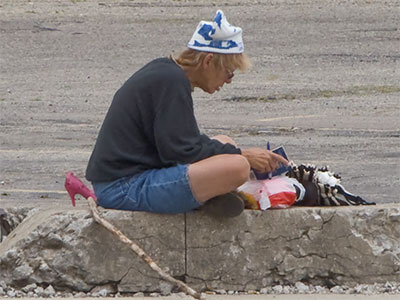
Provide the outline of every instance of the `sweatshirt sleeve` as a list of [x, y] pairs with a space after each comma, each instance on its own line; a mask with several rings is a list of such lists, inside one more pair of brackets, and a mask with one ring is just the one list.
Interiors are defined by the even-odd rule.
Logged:
[[213, 140], [204, 135], [201, 135], [194, 115], [193, 102], [191, 95], [190, 88], [178, 83], [172, 83], [166, 88], [155, 116], [154, 125], [154, 134], [156, 146], [162, 163], [168, 165], [192, 163], [219, 154], [240, 154], [241, 150], [230, 144], [223, 144], [216, 140]]
[[[225, 145], [219, 141], [218, 140], [212, 139], [206, 135], [205, 134], [201, 134], [200, 137], [201, 142], [207, 144], [212, 145], [216, 145], [214, 146], [220, 147], [220, 145]], [[236, 149], [239, 151], [234, 153], [236, 154], [241, 154], [241, 150], [230, 144], [224, 144], [226, 145], [230, 148], [232, 146]]]

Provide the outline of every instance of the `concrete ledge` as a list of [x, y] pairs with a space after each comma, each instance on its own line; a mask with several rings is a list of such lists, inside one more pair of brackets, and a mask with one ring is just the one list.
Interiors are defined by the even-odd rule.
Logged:
[[294, 283], [299, 280], [315, 284], [326, 285], [369, 283], [391, 281], [400, 281], [400, 261], [398, 255], [400, 251], [400, 205], [383, 206], [326, 208], [296, 208], [277, 210], [248, 212], [237, 218], [221, 222], [209, 218], [201, 214], [188, 214], [187, 219], [187, 281], [198, 288], [242, 290], [252, 290], [279, 283]]
[[[104, 216], [147, 251], [162, 268], [167, 268], [172, 275], [183, 279], [197, 289], [253, 290], [280, 283], [290, 284], [300, 281], [323, 285], [370, 283], [391, 281], [400, 282], [400, 204], [371, 206], [330, 208], [296, 208], [265, 211], [247, 211], [237, 218], [221, 220], [211, 218], [200, 211], [182, 215], [159, 215], [139, 212], [105, 211]], [[152, 291], [168, 291], [172, 287], [160, 280], [154, 272], [114, 236], [92, 220], [87, 209], [39, 211], [29, 216], [0, 244], [0, 279], [12, 286], [22, 287], [30, 283], [46, 285], [50, 284], [57, 289], [88, 291], [98, 286], [108, 285], [112, 290], [123, 292]]]
[[[164, 289], [165, 283], [157, 278], [156, 274], [125, 245], [118, 240], [108, 231], [94, 222], [88, 210], [72, 210], [67, 211], [55, 210], [41, 211], [26, 218], [7, 238], [0, 246], [0, 281], [4, 280], [6, 284], [17, 287], [22, 287], [30, 283], [35, 283], [45, 285], [50, 284], [57, 289], [68, 289], [80, 291], [88, 291], [97, 286], [107, 285], [111, 290], [128, 291], [150, 291]], [[162, 266], [168, 267], [168, 271], [174, 276], [179, 276], [185, 273], [184, 227], [184, 215], [171, 216], [142, 213], [135, 213], [111, 210], [104, 212], [104, 216], [136, 242]]]

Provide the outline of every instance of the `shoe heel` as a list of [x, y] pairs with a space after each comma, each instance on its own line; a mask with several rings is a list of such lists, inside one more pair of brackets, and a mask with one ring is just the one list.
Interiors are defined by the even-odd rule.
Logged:
[[74, 193], [74, 192], [67, 189], [67, 191], [70, 197], [72, 202], [72, 206], [74, 207], [76, 206], [75, 197], [76, 193]]

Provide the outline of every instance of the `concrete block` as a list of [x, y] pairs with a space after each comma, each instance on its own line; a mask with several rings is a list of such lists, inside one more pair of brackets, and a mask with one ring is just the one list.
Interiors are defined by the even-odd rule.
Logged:
[[[104, 216], [144, 249], [160, 266], [177, 278], [185, 278], [186, 282], [198, 290], [260, 290], [266, 286], [307, 283], [331, 287], [337, 285], [355, 285], [361, 283], [371, 283], [400, 282], [400, 204], [371, 206], [323, 208], [295, 208], [264, 211], [246, 211], [238, 217], [230, 219], [214, 219], [199, 211], [181, 215], [161, 215], [138, 212], [129, 212], [110, 210], [104, 211]], [[162, 280], [124, 244], [100, 225], [94, 222], [88, 210], [80, 209], [69, 210], [61, 209], [31, 212], [6, 239], [0, 246], [0, 280], [11, 286], [22, 288], [29, 284], [52, 286], [57, 290], [64, 289], [87, 291], [97, 288], [123, 292], [155, 292], [168, 294], [173, 287]]]
[[213, 219], [201, 212], [187, 214], [186, 222], [187, 238], [187, 282], [198, 289], [254, 290], [273, 284], [293, 283], [300, 281], [331, 286], [345, 284], [370, 283], [392, 281], [400, 281], [400, 205], [391, 205], [327, 208], [295, 208], [264, 211], [248, 211], [236, 218], [224, 220]]
[[[0, 281], [4, 280], [8, 285], [22, 287], [31, 283], [42, 284], [50, 284], [57, 289], [63, 289], [67, 288], [79, 291], [90, 291], [94, 286], [113, 285], [119, 292], [152, 291], [165, 290], [165, 284], [143, 261], [115, 236], [98, 224], [94, 222], [88, 210], [53, 210], [41, 211], [26, 218], [7, 238], [0, 246], [0, 264], [1, 268]], [[181, 276], [185, 273], [184, 226], [184, 215], [169, 216], [135, 212], [129, 212], [108, 210], [104, 212], [104, 216], [141, 247], [158, 263], [161, 268], [166, 268], [174, 276]]]

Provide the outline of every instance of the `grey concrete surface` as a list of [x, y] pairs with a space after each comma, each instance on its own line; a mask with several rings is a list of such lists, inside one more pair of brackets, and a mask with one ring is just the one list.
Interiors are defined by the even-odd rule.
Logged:
[[[359, 284], [385, 284], [389, 282], [400, 282], [399, 240], [400, 234], [400, 204], [383, 204], [375, 206], [366, 206], [335, 208], [297, 208], [263, 211], [247, 211], [237, 217], [228, 219], [214, 219], [200, 210], [183, 215], [161, 215], [139, 212], [104, 210], [104, 217], [136, 243], [165, 270], [173, 276], [182, 280], [197, 291], [261, 291], [265, 288], [277, 285], [297, 286], [303, 282], [316, 286], [330, 287], [339, 286], [355, 287]], [[13, 288], [22, 289], [30, 284], [46, 287], [50, 285], [57, 291], [93, 292], [105, 288], [111, 293], [157, 292], [167, 296], [174, 287], [164, 281], [124, 244], [115, 236], [94, 221], [87, 209], [50, 209], [44, 210], [36, 209], [0, 245], [0, 281]], [[298, 287], [299, 291], [309, 291], [308, 287]]]
[[253, 60], [254, 67], [248, 74], [237, 74], [232, 84], [212, 96], [199, 91], [194, 92], [195, 109], [201, 129], [210, 135], [229, 134], [242, 146], [264, 146], [268, 139], [273, 146], [284, 145], [290, 158], [298, 163], [312, 163], [320, 166], [327, 165], [342, 175], [344, 187], [368, 200], [381, 203], [398, 202], [400, 189], [400, 100], [400, 30], [399, 25], [400, 1], [359, 0], [345, 1], [335, 0], [207, 1], [153, 1], [125, 0], [49, 1], [1, 0], [0, 8], [0, 207], [28, 205], [33, 206], [70, 205], [63, 187], [64, 173], [70, 169], [82, 178], [101, 123], [114, 93], [129, 76], [149, 60], [183, 50], [199, 20], [212, 18], [217, 8], [223, 9], [231, 23], [244, 29], [245, 50]]
[[[100, 225], [95, 223], [87, 209], [78, 209], [72, 210], [56, 209], [38, 210], [30, 214], [0, 245], [0, 281], [4, 281], [8, 285], [21, 288], [28, 284], [34, 283], [40, 285], [46, 283], [53, 285], [57, 290], [90, 291], [93, 287], [109, 285], [114, 292], [142, 292], [167, 290], [171, 291], [171, 286], [159, 278], [158, 274], [152, 270], [126, 245]], [[185, 272], [185, 236], [184, 215], [169, 216], [144, 213], [109, 210], [103, 214], [105, 218], [135, 242], [165, 270], [172, 276], [182, 276]]]
[[400, 234], [400, 206], [392, 204], [366, 207], [326, 208], [296, 208], [265, 211], [249, 211], [236, 218], [225, 220], [214, 219], [202, 213], [188, 213], [186, 219], [186, 282], [198, 290], [260, 290], [264, 287], [288, 282], [292, 284], [302, 281], [315, 285], [327, 286], [346, 285], [354, 286], [361, 283], [384, 283], [388, 281], [400, 282], [400, 261], [398, 257], [400, 245], [398, 241]]

